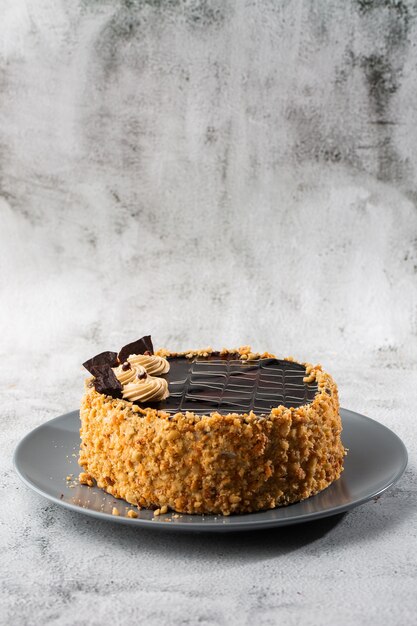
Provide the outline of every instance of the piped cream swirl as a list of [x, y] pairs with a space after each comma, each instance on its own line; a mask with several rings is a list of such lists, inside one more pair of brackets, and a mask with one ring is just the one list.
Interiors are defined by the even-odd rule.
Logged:
[[126, 362], [116, 368], [113, 368], [113, 371], [123, 387], [122, 392], [123, 398], [133, 401], [139, 400], [141, 402], [162, 400], [169, 396], [167, 379], [157, 377], [168, 372], [170, 367], [167, 359], [153, 355], [130, 355]]
[[152, 376], [159, 376], [168, 372], [170, 368], [169, 362], [166, 358], [155, 355], [147, 355], [142, 354], [138, 355], [133, 355], [129, 356], [128, 361], [132, 366], [140, 366], [144, 367], [147, 373]]

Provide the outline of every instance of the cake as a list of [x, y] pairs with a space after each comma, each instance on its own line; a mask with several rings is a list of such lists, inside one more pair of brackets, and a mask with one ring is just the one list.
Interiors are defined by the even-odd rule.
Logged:
[[92, 376], [87, 379], [81, 405], [81, 444], [79, 462], [84, 471], [80, 476], [81, 482], [100, 487], [112, 495], [140, 508], [160, 509], [192, 514], [212, 513], [225, 515], [259, 511], [297, 502], [317, 494], [340, 477], [345, 451], [340, 438], [342, 428], [336, 383], [320, 366], [297, 362], [291, 358], [281, 359], [270, 353], [253, 353], [249, 346], [218, 351], [207, 349], [177, 353], [162, 349], [155, 352], [149, 335], [114, 352], [104, 352], [85, 362], [85, 366]]

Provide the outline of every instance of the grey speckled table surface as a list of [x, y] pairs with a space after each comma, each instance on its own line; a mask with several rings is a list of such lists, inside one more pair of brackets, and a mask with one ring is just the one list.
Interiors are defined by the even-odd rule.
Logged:
[[[59, 373], [50, 380], [50, 369], [41, 358], [33, 364], [37, 375], [25, 373], [18, 385], [15, 381], [20, 359], [12, 359], [12, 366], [1, 367], [7, 390], [2, 408], [1, 461], [2, 506], [0, 511], [1, 569], [0, 621], [6, 624], [69, 624], [92, 625], [126, 623], [139, 620], [149, 624], [276, 624], [379, 624], [382, 616], [385, 624], [414, 624], [416, 605], [417, 484], [413, 461], [416, 457], [415, 414], [417, 395], [414, 370], [370, 366], [360, 373], [344, 364], [332, 367], [339, 381], [343, 404], [369, 415], [395, 430], [408, 444], [411, 463], [402, 480], [379, 499], [364, 505], [345, 515], [296, 527], [224, 536], [195, 535], [189, 536], [137, 529], [97, 521], [61, 509], [29, 491], [19, 480], [11, 468], [11, 453], [19, 438], [29, 429], [77, 404], [82, 376], [72, 385]], [[392, 389], [407, 391], [393, 396]]]
[[[2, 394], [0, 417], [0, 623], [8, 626], [132, 624], [139, 621], [150, 625], [360, 625], [406, 626], [417, 623], [417, 494], [416, 490], [417, 322], [417, 87], [417, 13], [414, 1], [330, 0], [326, 3], [217, 0], [77, 0], [73, 2], [2, 0], [0, 28], [0, 375]], [[78, 407], [83, 380], [80, 363], [101, 350], [114, 349], [150, 331], [157, 345], [178, 349], [245, 345], [323, 364], [339, 384], [341, 405], [367, 415], [393, 429], [408, 445], [410, 464], [401, 482], [383, 496], [341, 517], [288, 529], [236, 536], [178, 536], [105, 524], [59, 509], [27, 490], [12, 469], [13, 448], [26, 432], [50, 418]]]

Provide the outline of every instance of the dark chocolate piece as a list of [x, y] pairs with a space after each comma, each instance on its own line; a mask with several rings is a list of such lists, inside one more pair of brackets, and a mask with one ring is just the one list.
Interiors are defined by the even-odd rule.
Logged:
[[83, 363], [83, 365], [90, 373], [94, 375], [92, 368], [95, 367], [101, 367], [105, 366], [109, 368], [118, 366], [117, 353], [109, 351], [105, 351], [95, 356]]
[[123, 371], [127, 371], [131, 369], [131, 364], [127, 361], [123, 363], [122, 368]]
[[122, 386], [111, 368], [107, 364], [100, 366], [92, 366], [90, 371], [94, 377], [94, 381], [93, 381], [96, 391], [105, 395], [109, 395], [114, 398], [122, 398]]
[[138, 373], [137, 377], [139, 380], [143, 380], [147, 378], [147, 373], [145, 372], [143, 372], [139, 374]]
[[150, 336], [145, 336], [140, 339], [125, 346], [121, 349], [119, 355], [115, 352], [108, 351], [100, 353], [82, 364], [94, 377], [93, 384], [97, 392], [117, 398], [122, 398], [122, 386], [112, 369], [122, 363], [122, 369], [125, 371], [132, 367], [126, 361], [129, 356], [133, 354], [153, 354], [153, 346]]
[[129, 356], [136, 354], [143, 354], [147, 352], [152, 355], [154, 353], [153, 349], [153, 345], [151, 340], [151, 336], [145, 336], [140, 339], [128, 344], [121, 349], [118, 355], [119, 361], [122, 362], [126, 361]]

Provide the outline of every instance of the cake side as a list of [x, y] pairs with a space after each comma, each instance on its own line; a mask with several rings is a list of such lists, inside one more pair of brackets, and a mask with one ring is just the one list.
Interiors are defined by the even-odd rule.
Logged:
[[[87, 381], [81, 408], [81, 439], [80, 464], [99, 486], [111, 494], [141, 507], [156, 508], [166, 506], [180, 513], [220, 513], [224, 515], [268, 509], [302, 500], [323, 490], [340, 476], [345, 452], [340, 438], [341, 426], [337, 388], [332, 378], [319, 367], [305, 364], [307, 381], [316, 380], [318, 391], [311, 403], [295, 408], [275, 407], [267, 417], [260, 417], [252, 413], [222, 415], [218, 412], [201, 416], [189, 412], [172, 415], [149, 408], [144, 409], [128, 401], [101, 394]], [[172, 354], [159, 350], [164, 356]]]

